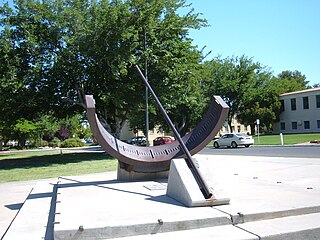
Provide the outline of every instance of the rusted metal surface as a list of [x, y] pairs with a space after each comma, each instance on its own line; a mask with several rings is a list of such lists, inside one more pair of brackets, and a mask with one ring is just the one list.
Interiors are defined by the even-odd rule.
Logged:
[[[165, 145], [145, 147], [131, 145], [121, 141], [107, 132], [100, 122], [95, 112], [95, 102], [92, 95], [86, 95], [87, 117], [94, 135], [99, 144], [111, 155], [119, 160], [124, 168], [128, 168], [138, 172], [151, 172], [164, 171], [169, 169], [171, 159], [176, 158], [186, 158], [185, 154], [182, 150], [178, 141]], [[224, 122], [228, 112], [229, 108], [219, 96], [214, 96], [212, 101], [206, 113], [203, 118], [193, 130], [182, 138], [182, 139], [192, 156], [202, 150], [215, 136], [219, 131]]]

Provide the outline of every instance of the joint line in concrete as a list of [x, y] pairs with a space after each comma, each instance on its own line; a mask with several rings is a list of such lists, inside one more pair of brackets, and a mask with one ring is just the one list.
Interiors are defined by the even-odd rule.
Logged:
[[238, 225], [232, 225], [235, 227], [246, 232], [255, 236], [258, 237], [259, 240], [263, 239], [258, 235], [257, 234], [247, 230], [243, 228]]
[[10, 223], [6, 230], [1, 238], [1, 240], [3, 239], [9, 230], [14, 221], [18, 215], [23, 206], [30, 195], [34, 188], [32, 188], [27, 196], [24, 201], [22, 205], [19, 209], [14, 217]]

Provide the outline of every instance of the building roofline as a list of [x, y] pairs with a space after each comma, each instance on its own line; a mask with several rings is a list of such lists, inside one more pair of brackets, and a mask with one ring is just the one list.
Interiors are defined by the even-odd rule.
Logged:
[[280, 94], [280, 96], [284, 96], [296, 94], [311, 92], [316, 91], [320, 91], [320, 87], [316, 87], [318, 88], [313, 88], [297, 91], [291, 92]]

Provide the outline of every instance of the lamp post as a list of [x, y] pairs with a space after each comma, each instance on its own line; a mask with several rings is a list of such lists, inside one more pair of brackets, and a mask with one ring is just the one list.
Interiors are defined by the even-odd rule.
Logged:
[[257, 125], [257, 130], [258, 138], [258, 142], [260, 145], [260, 135], [259, 131], [260, 119], [257, 119], [256, 121]]
[[[146, 85], [145, 89], [146, 109], [145, 121], [146, 119], [146, 146], [149, 146], [149, 115], [148, 92], [148, 88]], [[147, 51], [147, 43], [146, 28], [144, 28], [144, 43], [145, 59], [145, 63], [144, 70], [145, 70], [144, 74], [146, 81], [148, 81], [148, 77], [147, 62], [146, 49]]]
[[[146, 113], [145, 117], [146, 123], [146, 146], [148, 146], [150, 145], [149, 140], [149, 106], [148, 99], [149, 95], [148, 91], [148, 87], [146, 86], [145, 90], [146, 106]], [[148, 63], [146, 51], [147, 51], [147, 34], [145, 26], [143, 30], [144, 38], [144, 52], [145, 50], [144, 74], [146, 80], [148, 83]], [[181, 30], [189, 31], [189, 28], [183, 28]]]

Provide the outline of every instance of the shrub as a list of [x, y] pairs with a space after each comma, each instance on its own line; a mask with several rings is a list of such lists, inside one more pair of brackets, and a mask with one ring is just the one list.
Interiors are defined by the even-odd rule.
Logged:
[[61, 143], [61, 141], [56, 137], [54, 137], [53, 140], [48, 143], [49, 147], [60, 147]]
[[48, 142], [44, 140], [42, 140], [40, 144], [40, 147], [47, 147], [48, 146]]
[[76, 147], [81, 147], [85, 145], [79, 138], [70, 138], [65, 140], [61, 143], [61, 147], [63, 148]]

